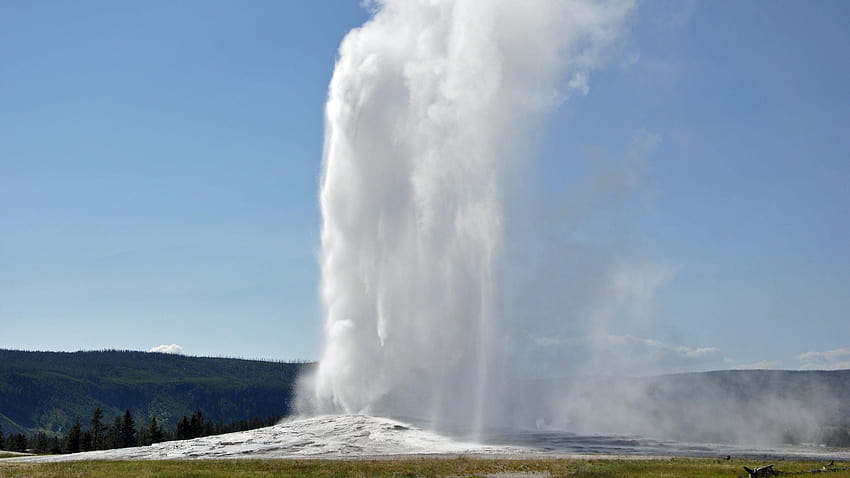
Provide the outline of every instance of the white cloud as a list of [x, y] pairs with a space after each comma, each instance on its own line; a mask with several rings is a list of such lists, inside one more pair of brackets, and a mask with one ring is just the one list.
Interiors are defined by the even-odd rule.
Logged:
[[797, 357], [798, 361], [805, 362], [798, 368], [801, 370], [831, 370], [850, 369], [850, 348], [842, 348], [820, 352], [807, 352], [802, 354]]
[[723, 368], [729, 361], [717, 347], [691, 347], [666, 343], [657, 340], [629, 335], [595, 335], [575, 338], [529, 337], [531, 350], [526, 350], [536, 370], [546, 372], [540, 366], [551, 365], [557, 370], [568, 366], [573, 367], [571, 372], [585, 375], [617, 375], [624, 374], [641, 375]]
[[722, 360], [723, 356], [719, 348], [713, 347], [707, 347], [693, 348], [681, 345], [673, 345], [654, 340], [631, 336], [625, 336], [624, 339], [637, 349], [642, 349], [659, 357], [671, 362], [683, 365], [694, 364], [698, 362], [709, 362], [717, 360]]
[[748, 364], [742, 364], [731, 367], [731, 369], [736, 370], [752, 370], [775, 369], [780, 368], [781, 361], [777, 360], [769, 361], [771, 360], [763, 360]]
[[181, 345], [176, 344], [172, 344], [168, 345], [164, 344], [153, 348], [148, 351], [151, 352], [160, 353], [175, 354], [179, 354], [181, 355], [185, 353]]

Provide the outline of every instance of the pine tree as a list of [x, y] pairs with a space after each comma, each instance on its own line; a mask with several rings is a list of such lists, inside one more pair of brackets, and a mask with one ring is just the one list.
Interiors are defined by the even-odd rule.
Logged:
[[82, 451], [90, 451], [94, 450], [93, 443], [93, 436], [91, 430], [87, 430], [83, 433], [82, 438], [81, 447]]
[[142, 437], [140, 440], [140, 444], [144, 446], [150, 445], [154, 443], [158, 443], [164, 441], [164, 438], [162, 429], [157, 422], [156, 417], [153, 417], [147, 428], [144, 429], [142, 433]]
[[31, 447], [34, 453], [42, 454], [51, 452], [52, 442], [50, 437], [43, 431], [39, 431], [31, 442]]
[[79, 418], [77, 418], [65, 438], [65, 442], [63, 448], [64, 453], [77, 453], [81, 451], [82, 432]]
[[121, 423], [119, 431], [119, 448], [135, 446], [137, 444], [137, 440], [135, 424], [131, 414], [129, 410], [126, 409], [123, 420]]
[[62, 441], [59, 436], [54, 436], [49, 438], [49, 454], [60, 454], [62, 451]]
[[5, 440], [2, 428], [2, 424], [0, 424], [0, 450], [4, 450], [5, 448]]
[[10, 451], [22, 452], [26, 452], [28, 447], [28, 441], [26, 435], [20, 433], [11, 436], [6, 440], [8, 440], [7, 447]]
[[150, 424], [149, 429], [149, 433], [150, 439], [152, 443], [158, 443], [164, 441], [164, 436], [162, 428], [158, 424], [155, 417], [153, 417]]
[[121, 435], [122, 421], [120, 416], [116, 416], [113, 422], [113, 425], [108, 429], [106, 441], [106, 447], [113, 449], [121, 447]]
[[98, 407], [94, 411], [90, 421], [91, 443], [91, 448], [94, 450], [106, 449], [106, 437], [107, 427], [103, 422], [104, 415], [102, 410]]
[[214, 427], [213, 423], [210, 421], [205, 421], [203, 424], [201, 436], [209, 436], [215, 434]]
[[189, 438], [197, 438], [203, 435], [204, 427], [204, 418], [202, 412], [198, 411], [192, 415], [189, 424]]
[[188, 435], [190, 435], [190, 423], [188, 418], [184, 415], [181, 421], [177, 424], [176, 431], [176, 440], [182, 440], [192, 438]]

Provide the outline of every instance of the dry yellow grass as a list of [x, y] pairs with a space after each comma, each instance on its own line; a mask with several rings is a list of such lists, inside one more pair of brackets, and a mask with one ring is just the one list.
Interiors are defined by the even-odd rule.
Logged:
[[[101, 461], [31, 464], [0, 462], [0, 477], [17, 478], [110, 478], [115, 477], [138, 478], [223, 478], [239, 477], [262, 478], [281, 477], [316, 478], [347, 477], [367, 478], [376, 477], [480, 477], [497, 474], [520, 476], [537, 472], [540, 476], [563, 477], [645, 477], [649, 478], [686, 477], [690, 478], [713, 477], [734, 477], [745, 475], [742, 465], [755, 466], [766, 464], [748, 460], [729, 460], [685, 458], [661, 459], [577, 459], [555, 458], [515, 459], [445, 458], [426, 457], [422, 458], [335, 460], [239, 460]], [[796, 472], [819, 469], [822, 462], [774, 461], [777, 469], [784, 472]], [[831, 478], [850, 478], [850, 469], [818, 475]], [[849, 463], [835, 463], [837, 468], [850, 467]]]

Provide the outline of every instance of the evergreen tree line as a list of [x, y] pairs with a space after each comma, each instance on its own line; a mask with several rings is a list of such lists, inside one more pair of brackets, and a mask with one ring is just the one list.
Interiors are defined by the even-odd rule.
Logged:
[[30, 436], [19, 433], [5, 437], [0, 424], [0, 450], [46, 454], [54, 454], [144, 446], [166, 441], [189, 439], [218, 434], [254, 429], [272, 425], [278, 422], [281, 417], [256, 418], [226, 424], [209, 422], [201, 411], [196, 412], [190, 417], [184, 416], [173, 430], [164, 430], [155, 417], [146, 425], [137, 426], [129, 409], [121, 416], [116, 416], [111, 426], [104, 423], [104, 412], [97, 407], [84, 428], [78, 417], [65, 435], [49, 435], [42, 431]]

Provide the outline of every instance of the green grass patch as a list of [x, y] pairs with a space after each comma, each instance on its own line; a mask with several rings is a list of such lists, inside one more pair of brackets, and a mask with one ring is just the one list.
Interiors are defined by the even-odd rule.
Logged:
[[[537, 473], [541, 476], [581, 478], [628, 477], [666, 478], [673, 477], [734, 477], [745, 475], [742, 466], [759, 466], [767, 463], [754, 461], [681, 458], [669, 459], [568, 459], [553, 458], [528, 459], [428, 458], [334, 460], [209, 460], [141, 461], [99, 461], [33, 464], [0, 463], [0, 477], [52, 478], [69, 477], [101, 478], [120, 476], [130, 478], [226, 478], [234, 477], [267, 478], [275, 477], [321, 478], [344, 477], [368, 478], [377, 477], [480, 477], [501, 473]], [[777, 460], [772, 462], [777, 470], [784, 472], [799, 472], [819, 469], [823, 463]], [[850, 470], [818, 474], [818, 476], [832, 478], [850, 478]], [[835, 463], [838, 468], [849, 467], [848, 463]]]

